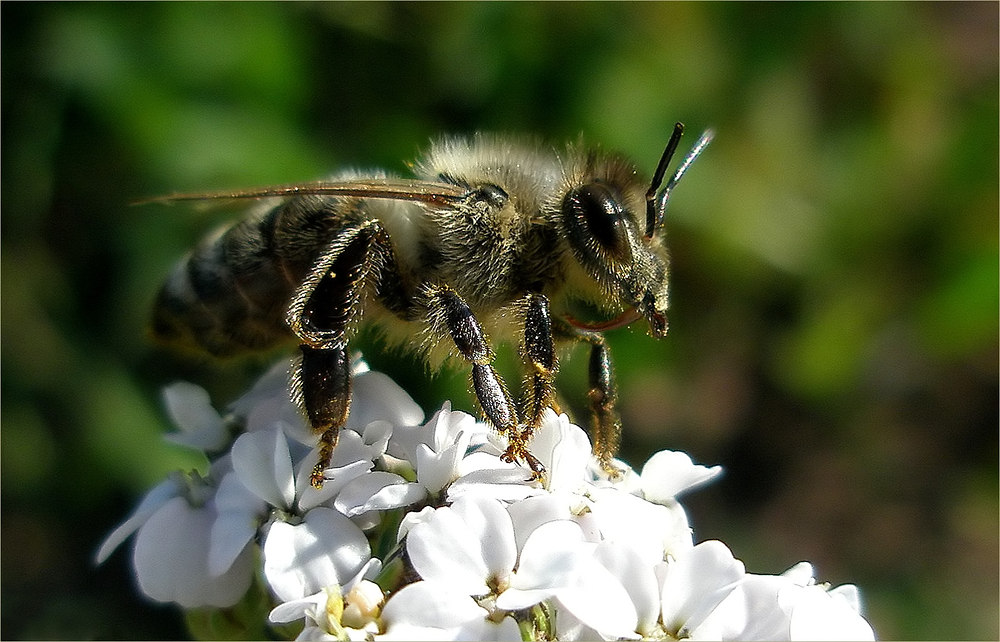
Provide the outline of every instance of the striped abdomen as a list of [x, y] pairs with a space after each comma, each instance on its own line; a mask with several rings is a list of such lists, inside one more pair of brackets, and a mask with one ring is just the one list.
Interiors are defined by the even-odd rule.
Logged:
[[179, 263], [160, 291], [154, 307], [152, 329], [155, 337], [169, 344], [193, 347], [221, 357], [251, 350], [266, 349], [292, 335], [285, 321], [285, 312], [293, 291], [301, 282], [317, 254], [331, 234], [331, 213], [325, 203], [317, 199], [294, 199], [259, 216], [250, 217], [223, 231], [206, 239]]

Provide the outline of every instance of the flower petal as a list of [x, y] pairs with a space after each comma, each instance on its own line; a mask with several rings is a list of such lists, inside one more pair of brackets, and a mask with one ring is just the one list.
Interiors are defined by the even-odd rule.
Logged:
[[407, 506], [427, 498], [427, 490], [420, 484], [407, 482], [400, 484], [388, 484], [375, 493], [365, 504], [352, 510], [351, 517], [371, 511], [387, 510]]
[[423, 421], [424, 413], [418, 404], [397, 384], [385, 374], [374, 371], [368, 371], [354, 376], [352, 405], [347, 427], [362, 432], [364, 427], [374, 421], [383, 420], [394, 426], [416, 425]]
[[348, 483], [370, 471], [374, 465], [371, 460], [360, 460], [344, 466], [327, 469], [325, 481], [321, 489], [317, 489], [311, 485], [311, 476], [313, 467], [318, 459], [318, 447], [304, 459], [296, 476], [296, 490], [298, 497], [297, 505], [300, 512], [305, 512], [328, 501], [338, 495]]
[[469, 446], [471, 434], [466, 432], [460, 432], [455, 443], [437, 453], [425, 444], [417, 444], [415, 466], [418, 480], [430, 493], [435, 494], [441, 490], [449, 483], [458, 477], [458, 464], [465, 456]]
[[467, 595], [484, 595], [491, 592], [487, 583], [490, 571], [484, 558], [477, 535], [455, 510], [449, 507], [443, 507], [436, 510], [427, 520], [412, 527], [407, 535], [406, 546], [409, 558], [414, 568], [423, 579], [448, 586]]
[[224, 574], [212, 577], [208, 572], [209, 533], [216, 514], [210, 507], [193, 508], [183, 497], [175, 497], [167, 502], [149, 518], [137, 535], [133, 559], [137, 579], [142, 592], [156, 601], [173, 601], [186, 608], [207, 606], [226, 607], [234, 605], [248, 589], [252, 578], [252, 555], [248, 554], [251, 549], [247, 547]]
[[336, 509], [350, 517], [356, 516], [372, 510], [382, 510], [407, 505], [426, 497], [426, 490], [418, 484], [408, 482], [399, 475], [383, 471], [375, 471], [360, 476], [350, 481], [341, 491], [334, 503]]
[[813, 566], [809, 563], [804, 561], [796, 564], [781, 574], [781, 577], [786, 578], [796, 585], [803, 586], [811, 585], [815, 583]]
[[430, 519], [435, 512], [435, 508], [431, 506], [425, 506], [418, 511], [412, 511], [405, 514], [401, 519], [397, 533], [396, 541], [400, 543], [413, 527]]
[[589, 494], [592, 500], [590, 512], [604, 539], [626, 542], [652, 565], [661, 560], [668, 554], [689, 550], [692, 545], [691, 529], [681, 506], [673, 501], [670, 506], [651, 503], [635, 495], [610, 487], [591, 490]]
[[705, 541], [666, 564], [661, 588], [662, 622], [667, 631], [674, 635], [685, 635], [698, 627], [701, 623], [736, 587], [745, 574], [744, 565], [734, 558], [729, 550], [723, 543], [716, 541]]
[[608, 541], [599, 544], [594, 551], [595, 559], [603, 565], [622, 585], [627, 592], [636, 613], [636, 631], [647, 637], [655, 630], [661, 607], [658, 582], [652, 566], [638, 553], [626, 545]]
[[450, 585], [431, 581], [418, 581], [403, 588], [394, 594], [387, 602], [382, 612], [382, 619], [388, 634], [398, 633], [397, 629], [408, 626], [453, 629], [473, 620], [486, 617], [488, 613], [482, 608], [467, 594]]
[[482, 453], [474, 453], [465, 458], [459, 465], [460, 472], [470, 460], [489, 466], [491, 458], [501, 465], [494, 467], [487, 467], [474, 469], [458, 478], [448, 486], [448, 500], [453, 501], [466, 494], [473, 494], [485, 496], [504, 501], [517, 501], [533, 495], [544, 493], [543, 490], [532, 485], [531, 474], [527, 469], [506, 464], [506, 468], [496, 457]]
[[181, 429], [181, 433], [171, 433], [164, 436], [168, 441], [200, 450], [210, 452], [221, 450], [227, 444], [229, 437], [222, 419], [213, 406], [207, 391], [197, 385], [183, 381], [174, 383], [164, 388], [162, 393], [168, 414], [175, 425]]
[[573, 577], [586, 554], [583, 532], [579, 525], [570, 520], [558, 520], [545, 523], [535, 529], [527, 539], [521, 552], [517, 568], [511, 583], [511, 587], [523, 590], [568, 586], [572, 583]]
[[496, 606], [501, 609], [511, 611], [525, 609], [540, 603], [554, 596], [557, 592], [557, 587], [548, 587], [546, 588], [526, 589], [510, 588], [499, 595], [496, 600]]
[[468, 528], [470, 534], [479, 545], [482, 559], [491, 578], [496, 579], [506, 579], [513, 569], [517, 556], [513, 526], [510, 516], [501, 503], [489, 498], [468, 497], [457, 501], [452, 506], [452, 510], [462, 518]]
[[564, 414], [557, 415], [553, 410], [546, 409], [542, 423], [532, 438], [531, 450], [546, 468], [545, 485], [549, 490], [558, 490], [575, 491], [590, 478], [588, 468], [593, 455], [590, 442], [583, 429], [570, 423], [568, 417]]
[[217, 516], [211, 527], [208, 557], [208, 570], [212, 576], [218, 576], [224, 573], [233, 563], [245, 547], [254, 537], [267, 509], [267, 504], [243, 485], [234, 471], [223, 477], [216, 492], [215, 501]]
[[552, 451], [551, 468], [548, 472], [547, 487], [551, 490], [563, 489], [573, 492], [589, 479], [589, 464], [593, 457], [591, 443], [584, 430], [570, 422], [565, 413], [554, 417], [555, 413], [547, 410], [550, 424], [556, 425], [560, 436]]
[[792, 640], [874, 640], [874, 632], [871, 626], [858, 612], [857, 590], [836, 590], [828, 591], [821, 586], [814, 585], [803, 587], [789, 587], [779, 592], [779, 601], [787, 601], [790, 597], [788, 593], [795, 595], [789, 626], [789, 635]]
[[102, 543], [96, 555], [95, 560], [97, 564], [103, 563], [118, 547], [144, 524], [158, 510], [166, 503], [180, 494], [182, 487], [178, 480], [174, 475], [156, 486], [147, 493], [129, 517], [109, 534]]
[[284, 433], [275, 426], [259, 431], [244, 433], [234, 443], [232, 449], [232, 465], [240, 481], [255, 494], [270, 505], [287, 510], [292, 508], [295, 495], [295, 484], [290, 454]]
[[665, 450], [655, 453], [643, 466], [640, 477], [643, 494], [648, 501], [659, 503], [670, 502], [679, 494], [706, 483], [719, 476], [722, 472], [721, 466], [707, 467], [694, 464], [687, 453]]
[[637, 613], [628, 593], [617, 579], [600, 564], [594, 563], [578, 573], [574, 586], [559, 590], [555, 597], [564, 607], [575, 615], [585, 625], [595, 630], [608, 639], [636, 638]]
[[307, 513], [302, 523], [295, 525], [284, 522], [276, 522], [271, 525], [264, 543], [264, 574], [271, 589], [281, 601], [289, 601], [309, 595], [328, 585], [343, 584], [356, 575], [371, 557], [368, 541], [364, 534], [350, 519], [332, 509], [317, 507]]
[[268, 615], [268, 620], [273, 623], [289, 623], [303, 618], [324, 608], [328, 598], [325, 588], [311, 595], [281, 603], [274, 607]]
[[546, 493], [524, 499], [511, 504], [507, 509], [513, 522], [516, 539], [516, 545], [519, 550], [523, 549], [525, 540], [540, 526], [545, 523], [557, 520], [570, 520], [572, 517], [566, 497], [555, 494]]
[[424, 445], [434, 452], [440, 453], [455, 442], [459, 433], [466, 432], [470, 434], [470, 443], [477, 444], [485, 441], [488, 428], [475, 420], [473, 416], [460, 411], [452, 411], [450, 402], [446, 402], [424, 425], [398, 425], [394, 431], [387, 450], [389, 454], [412, 463], [416, 463], [416, 450], [419, 445]]

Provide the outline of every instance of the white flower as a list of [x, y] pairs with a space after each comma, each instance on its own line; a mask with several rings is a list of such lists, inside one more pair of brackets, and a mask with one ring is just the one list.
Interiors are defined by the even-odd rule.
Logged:
[[233, 466], [236, 479], [255, 495], [270, 505], [292, 511], [296, 493], [293, 465], [285, 434], [277, 427], [272, 426], [252, 432], [244, 433], [237, 438], [232, 447]]
[[712, 640], [874, 640], [874, 631], [861, 614], [856, 586], [847, 585], [831, 590], [815, 584], [810, 564], [800, 563], [779, 576], [745, 574], [744, 567], [721, 542], [707, 541], [696, 546], [686, 554], [659, 566], [657, 572], [661, 579], [662, 623], [666, 633], [676, 638]]
[[[139, 531], [135, 541], [134, 563], [137, 577], [141, 590], [152, 599], [165, 602], [172, 601], [186, 608], [209, 606], [225, 607], [234, 605], [249, 588], [252, 577], [254, 556], [248, 547], [243, 547], [228, 565], [213, 565], [210, 558], [211, 530], [217, 516], [211, 503], [195, 508], [184, 498], [176, 496], [156, 511]], [[225, 566], [221, 573], [212, 573], [213, 566]]]
[[296, 640], [340, 640], [346, 638], [353, 640], [366, 640], [378, 633], [377, 621], [384, 596], [377, 585], [367, 580], [356, 581], [345, 596], [338, 585], [327, 587], [311, 595], [283, 603], [273, 608], [268, 617], [269, 621], [276, 623], [289, 623], [304, 618], [306, 624]]
[[386, 445], [386, 452], [407, 463], [416, 480], [411, 482], [397, 472], [379, 471], [352, 480], [338, 497], [335, 504], [337, 509], [352, 517], [362, 515], [371, 511], [382, 511], [409, 505], [436, 495], [457, 476], [458, 463], [466, 456], [476, 425], [475, 420], [467, 414], [451, 412], [447, 404], [425, 425], [396, 429]]
[[847, 585], [830, 590], [825, 586], [816, 584], [812, 576], [812, 567], [807, 563], [800, 563], [778, 576], [747, 574], [737, 588], [727, 596], [704, 624], [701, 637], [749, 640], [874, 640], [874, 633], [870, 625], [860, 614], [860, 605], [856, 587]]
[[443, 452], [455, 443], [461, 433], [469, 433], [470, 447], [477, 447], [487, 442], [490, 432], [489, 428], [467, 413], [451, 410], [451, 402], [445, 402], [441, 409], [424, 425], [398, 425], [391, 437], [387, 451], [392, 456], [411, 462], [415, 462], [418, 448], [423, 446], [436, 453]]
[[546, 472], [543, 478], [544, 489], [550, 492], [583, 492], [592, 479], [590, 473], [590, 464], [594, 459], [590, 442], [585, 432], [580, 428], [570, 423], [566, 414], [557, 414], [548, 408], [544, 414], [542, 424], [532, 437], [531, 451], [546, 468]]
[[102, 564], [123, 543], [146, 523], [153, 514], [169, 501], [183, 493], [185, 483], [181, 473], [175, 473], [149, 491], [143, 498], [127, 519], [110, 533], [102, 543], [95, 557], [96, 564]]
[[651, 564], [687, 551], [693, 546], [692, 532], [684, 509], [674, 501], [668, 505], [650, 503], [635, 495], [613, 488], [593, 489], [588, 495], [589, 520], [593, 528], [600, 532], [602, 540], [610, 540], [625, 543], [638, 552]]
[[253, 515], [259, 508], [245, 496], [238, 499], [239, 492], [219, 494], [221, 487], [214, 480], [230, 473], [230, 460], [226, 456], [215, 462], [208, 477], [175, 474], [149, 492], [132, 515], [109, 535], [98, 552], [97, 561], [102, 562], [134, 532], [133, 565], [140, 590], [152, 600], [175, 603], [187, 608], [206, 606], [226, 607], [236, 603], [249, 587], [253, 573], [253, 551], [246, 536], [245, 519], [231, 520], [234, 507], [241, 504]]
[[266, 503], [241, 484], [233, 471], [229, 471], [220, 482], [213, 499], [216, 515], [210, 531], [209, 570], [214, 576], [223, 573], [246, 548], [250, 544], [266, 514]]
[[477, 596], [506, 590], [517, 556], [514, 540], [513, 523], [500, 502], [486, 498], [467, 497], [456, 501], [452, 506], [439, 508], [424, 521], [410, 529], [406, 541], [410, 562], [423, 579], [441, 581], [470, 596]]
[[391, 597], [384, 610], [385, 639], [520, 639], [518, 624], [494, 604], [496, 595], [507, 589], [517, 557], [511, 520], [500, 502], [486, 497], [468, 497], [457, 500], [452, 506], [435, 509], [407, 531], [405, 543], [410, 561], [422, 580], [406, 587]]
[[[454, 601], [463, 603], [457, 611], [472, 614], [474, 605], [485, 610], [484, 617], [497, 623], [504, 618], [504, 612], [527, 609], [549, 599], [594, 630], [612, 637], [631, 634], [635, 627], [635, 610], [625, 588], [594, 556], [595, 545], [585, 541], [583, 532], [576, 523], [564, 520], [547, 522], [532, 530], [519, 554], [515, 542], [514, 524], [501, 503], [489, 497], [468, 495], [459, 499], [450, 507], [442, 507], [410, 529], [406, 539], [407, 551], [414, 568], [432, 591], [433, 587], [448, 587], [444, 594]], [[400, 612], [398, 606], [387, 607], [387, 612], [408, 626], [426, 625], [422, 611]]]
[[855, 585], [842, 585], [828, 590], [819, 584], [799, 588], [789, 587], [779, 595], [779, 605], [790, 610], [789, 637], [793, 640], [875, 640], [874, 632], [871, 626], [861, 615], [860, 595]]
[[[642, 479], [623, 466], [624, 477], [634, 482], [611, 483], [601, 474], [589, 440], [583, 430], [569, 422], [566, 416], [546, 411], [543, 424], [538, 430], [532, 443], [532, 450], [547, 469], [543, 484], [529, 482], [516, 468], [476, 472], [459, 479], [449, 488], [448, 497], [453, 500], [470, 493], [480, 493], [512, 502], [509, 511], [515, 523], [518, 547], [538, 525], [554, 520], [571, 519], [580, 525], [588, 541], [596, 542], [606, 539], [628, 540], [635, 549], [647, 551], [645, 557], [652, 563], [693, 546], [688, 520], [681, 506], [661, 492], [662, 504], [652, 503], [629, 491], [641, 493]], [[654, 456], [655, 461], [646, 480], [650, 487], [685, 490], [694, 478], [703, 482], [720, 471], [693, 465], [687, 456], [685, 465], [673, 457]], [[671, 479], [667, 459], [678, 465], [675, 476]]]
[[[338, 447], [333, 463], [334, 467], [328, 470], [329, 479], [319, 491], [311, 485], [309, 477], [316, 457], [315, 450], [296, 459], [292, 455], [286, 433], [277, 425], [242, 434], [234, 443], [232, 450], [233, 466], [237, 477], [244, 486], [269, 505], [287, 512], [302, 513], [335, 497], [352, 480], [371, 470], [384, 445], [365, 443], [365, 437], [351, 430], [342, 430], [340, 441], [344, 448]], [[372, 432], [383, 434], [387, 431], [383, 422], [373, 422], [366, 430], [366, 437]]]
[[[362, 518], [373, 512], [406, 506], [425, 498], [427, 494], [426, 489], [418, 483], [408, 482], [399, 474], [383, 471], [374, 471], [369, 474], [357, 477], [348, 484], [336, 499], [335, 507], [345, 515]], [[372, 518], [364, 523], [377, 524], [377, 518]]]
[[[424, 426], [404, 426], [394, 430], [386, 451], [390, 455], [406, 463], [415, 480], [411, 481], [397, 472], [377, 471], [354, 480], [339, 495], [335, 504], [337, 509], [352, 517], [362, 515], [371, 511], [382, 511], [410, 505], [424, 500], [437, 498], [443, 490], [471, 471], [478, 472], [485, 467], [491, 476], [496, 469], [511, 469], [512, 465], [503, 463], [497, 455], [478, 452], [470, 457], [470, 450], [487, 442], [488, 428], [468, 414], [450, 409], [450, 404], [446, 403]], [[516, 472], [516, 484], [523, 484], [529, 477], [522, 472]]]
[[[291, 439], [310, 447], [316, 444], [316, 435], [303, 417], [301, 410], [293, 403], [289, 394], [289, 375], [292, 365], [290, 360], [283, 360], [270, 369], [253, 387], [250, 391], [231, 405], [232, 412], [237, 416], [246, 418], [246, 431], [250, 432], [280, 424]], [[369, 370], [364, 361], [356, 360], [352, 365], [352, 398], [351, 411], [344, 429], [363, 434], [366, 426], [373, 422], [383, 421], [392, 426], [420, 424], [424, 417], [423, 412], [407, 393], [385, 374]]]
[[[591, 487], [592, 476], [590, 465], [594, 460], [589, 440], [583, 430], [570, 423], [566, 415], [558, 415], [549, 408], [544, 412], [542, 425], [534, 432], [531, 444], [531, 452], [546, 469], [540, 484], [527, 469], [502, 462], [499, 457], [486, 453], [476, 453], [467, 458], [480, 457], [476, 466], [468, 466], [471, 470], [452, 484], [448, 491], [448, 499], [452, 501], [467, 493], [485, 494], [504, 501], [516, 501], [535, 496], [544, 496], [550, 493], [581, 494]], [[490, 433], [490, 446], [497, 453], [503, 452], [504, 447], [499, 436]]]
[[302, 598], [330, 585], [344, 585], [364, 574], [378, 571], [379, 561], [372, 559], [369, 543], [363, 532], [348, 518], [333, 509], [318, 507], [308, 511], [299, 524], [277, 521], [271, 524], [263, 544], [264, 575], [270, 588], [280, 600], [287, 601]]
[[[548, 522], [535, 529], [527, 539], [520, 554], [516, 571], [511, 578], [510, 588], [497, 597], [497, 607], [510, 610], [523, 609], [550, 599], [584, 625], [608, 639], [632, 636], [637, 624], [637, 612], [625, 587], [595, 556], [596, 545], [585, 540], [583, 530], [573, 521], [561, 520]], [[557, 611], [556, 620], [558, 625], [561, 616]]]
[[[530, 449], [546, 469], [540, 480], [524, 467], [500, 460], [506, 444], [483, 423], [446, 404], [425, 423], [417, 405], [394, 382], [357, 361], [350, 419], [342, 429], [322, 490], [313, 489], [309, 477], [318, 456], [315, 435], [288, 395], [287, 360], [274, 367], [222, 417], [199, 387], [175, 383], [164, 392], [169, 413], [183, 433], [171, 439], [207, 451], [212, 461], [208, 476], [176, 474], [149, 492], [130, 517], [110, 534], [97, 553], [99, 562], [135, 533], [134, 565], [139, 588], [149, 597], [188, 608], [235, 605], [258, 575], [279, 603], [268, 615], [271, 623], [303, 622], [298, 639], [588, 639], [874, 639], [872, 628], [861, 615], [857, 589], [850, 584], [832, 589], [815, 583], [811, 566], [801, 562], [780, 576], [752, 575], [721, 541], [697, 544], [678, 496], [719, 476], [722, 468], [696, 465], [684, 452], [658, 451], [637, 471], [616, 460], [620, 475], [609, 476], [592, 453], [586, 433], [564, 416], [547, 409]], [[230, 429], [240, 423], [246, 429], [236, 437]]]
[[346, 427], [356, 429], [366, 426], [375, 421], [384, 421], [393, 426], [410, 426], [420, 424], [424, 419], [424, 412], [403, 389], [384, 373], [368, 370], [361, 372], [356, 371], [352, 384], [353, 392], [351, 411]]
[[606, 540], [597, 545], [594, 552], [595, 559], [611, 572], [622, 584], [630, 599], [636, 614], [635, 632], [642, 636], [648, 636], [654, 634], [661, 610], [660, 589], [653, 565], [633, 548]]

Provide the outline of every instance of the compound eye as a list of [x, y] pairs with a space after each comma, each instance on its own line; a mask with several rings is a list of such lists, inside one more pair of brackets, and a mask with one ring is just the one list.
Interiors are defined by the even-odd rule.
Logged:
[[621, 262], [631, 259], [631, 247], [626, 219], [626, 214], [622, 206], [620, 196], [608, 186], [600, 183], [591, 183], [570, 191], [564, 199], [563, 209], [570, 231], [579, 245], [595, 250], [606, 257]]

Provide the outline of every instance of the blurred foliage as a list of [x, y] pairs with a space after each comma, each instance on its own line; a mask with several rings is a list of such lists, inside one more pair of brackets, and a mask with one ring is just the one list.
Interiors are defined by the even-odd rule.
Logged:
[[[801, 559], [814, 561], [820, 579], [859, 583], [871, 620], [882, 639], [998, 639], [998, 39], [995, 3], [607, 4], [2, 3], [2, 14], [2, 631], [2, 638], [172, 638], [186, 635], [181, 613], [138, 598], [122, 551], [100, 569], [91, 565], [98, 542], [168, 470], [204, 463], [160, 439], [168, 426], [157, 391], [178, 377], [205, 384], [221, 407], [238, 393], [262, 362], [222, 365], [184, 361], [154, 348], [143, 334], [151, 298], [173, 261], [222, 217], [183, 207], [129, 207], [130, 200], [161, 193], [309, 180], [346, 165], [400, 170], [434, 134], [480, 130], [535, 132], [555, 142], [577, 137], [625, 152], [651, 170], [674, 121], [717, 129], [717, 139], [679, 188], [667, 218], [673, 261], [671, 337], [656, 343], [638, 328], [612, 333], [626, 429], [626, 459], [636, 464], [660, 448], [684, 449], [701, 462], [726, 466], [726, 478], [686, 499], [699, 539], [722, 538], [753, 572], [777, 573]], [[426, 384], [411, 360], [361, 341], [372, 364], [395, 375], [430, 412], [447, 396], [469, 409], [463, 372], [448, 372]], [[585, 357], [566, 359], [561, 388], [570, 407], [581, 413]]]

